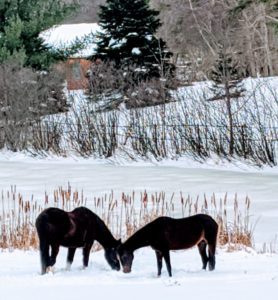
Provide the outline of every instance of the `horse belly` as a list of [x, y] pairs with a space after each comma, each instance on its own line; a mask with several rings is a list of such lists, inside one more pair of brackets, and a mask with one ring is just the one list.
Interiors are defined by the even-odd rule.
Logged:
[[190, 232], [186, 234], [181, 234], [175, 235], [175, 234], [168, 239], [169, 241], [169, 249], [174, 250], [187, 249], [192, 247], [196, 245], [202, 240], [204, 239], [204, 236], [203, 231], [198, 231], [196, 232]]
[[187, 249], [192, 247], [196, 245], [197, 243], [197, 241], [195, 240], [193, 241], [177, 241], [173, 243], [171, 243], [169, 248], [171, 249], [169, 250], [176, 250]]
[[69, 238], [63, 239], [61, 242], [61, 246], [68, 247], [73, 247], [75, 248], [84, 247], [85, 243], [84, 240], [77, 238], [71, 237]]

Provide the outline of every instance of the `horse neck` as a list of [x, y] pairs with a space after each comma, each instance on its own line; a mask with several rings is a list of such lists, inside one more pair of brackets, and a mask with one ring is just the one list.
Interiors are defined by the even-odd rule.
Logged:
[[126, 247], [127, 248], [133, 251], [139, 248], [145, 247], [150, 245], [150, 235], [151, 237], [150, 227], [147, 225], [146, 225], [133, 234], [130, 238], [129, 237], [125, 243], [124, 243]]
[[103, 221], [100, 219], [98, 219], [97, 222], [97, 230], [96, 239], [105, 249], [107, 248], [111, 248], [115, 246], [117, 240], [115, 239], [110, 231]]

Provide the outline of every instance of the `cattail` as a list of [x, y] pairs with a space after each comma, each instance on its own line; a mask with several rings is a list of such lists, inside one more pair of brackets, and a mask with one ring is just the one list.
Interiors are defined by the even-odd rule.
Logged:
[[[217, 198], [215, 194], [212, 194], [210, 203], [205, 193], [202, 200], [198, 195], [195, 202], [189, 194], [185, 200], [181, 191], [178, 200], [173, 192], [170, 198], [166, 197], [166, 193], [162, 191], [149, 194], [146, 190], [138, 194], [133, 191], [130, 195], [122, 193], [120, 198], [115, 197], [113, 191], [101, 197], [94, 197], [91, 203], [93, 209], [107, 224], [115, 235], [124, 239], [128, 237], [132, 234], [139, 228], [158, 217], [163, 215], [170, 216], [180, 214], [184, 217], [200, 211], [213, 215], [219, 226], [219, 245], [228, 245], [228, 250], [238, 249], [243, 245], [248, 247], [252, 246], [252, 231], [249, 222], [249, 211], [251, 202], [248, 196], [241, 202], [236, 193], [233, 199], [229, 199], [227, 192], [223, 198]], [[31, 200], [23, 199], [23, 195], [10, 192], [4, 193], [2, 190], [2, 210], [0, 207], [0, 247], [9, 249], [16, 248], [26, 249], [38, 247], [38, 240], [34, 224], [37, 215], [44, 209], [49, 206], [61, 206], [65, 209], [86, 204], [87, 199], [82, 192], [80, 198], [78, 190], [73, 192], [69, 185], [66, 191], [61, 186], [53, 192], [54, 197], [51, 201], [47, 193], [44, 194], [44, 203], [41, 205], [32, 195]], [[229, 200], [233, 200], [234, 208], [231, 221], [229, 221], [229, 211], [227, 205]], [[12, 206], [9, 205], [9, 200], [11, 196], [14, 200]], [[177, 209], [175, 203], [180, 203], [182, 209]], [[244, 210], [240, 211], [241, 203], [244, 203]], [[95, 246], [94, 249], [99, 249], [99, 246]], [[17, 191], [13, 186], [12, 191]]]

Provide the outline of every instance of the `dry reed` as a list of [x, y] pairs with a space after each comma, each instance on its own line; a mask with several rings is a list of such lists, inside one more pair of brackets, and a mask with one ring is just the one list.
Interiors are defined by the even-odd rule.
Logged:
[[[184, 217], [199, 213], [205, 213], [210, 215], [215, 218], [219, 225], [219, 232], [218, 245], [228, 245], [229, 250], [239, 249], [245, 246], [252, 247], [253, 243], [252, 238], [252, 229], [249, 216], [250, 204], [250, 200], [247, 196], [243, 201], [239, 201], [236, 194], [232, 199], [228, 199], [227, 193], [223, 198], [217, 198], [214, 193], [209, 199], [205, 194], [202, 198], [198, 197], [195, 199], [189, 196], [185, 197], [181, 192], [177, 198], [174, 193], [170, 197], [164, 192], [149, 193], [146, 191], [139, 193], [132, 192], [130, 195], [123, 193], [117, 198], [113, 191], [100, 197], [95, 197], [89, 202], [82, 192], [73, 191], [70, 185], [65, 189], [61, 187], [54, 191], [51, 197], [45, 193], [44, 200], [36, 202], [32, 196], [30, 200], [24, 200], [21, 194], [17, 192], [15, 187], [11, 187], [11, 190], [7, 192], [2, 192], [1, 202], [0, 223], [0, 248], [9, 249], [29, 249], [38, 247], [38, 240], [35, 227], [35, 220], [39, 213], [44, 209], [51, 206], [58, 207], [68, 211], [80, 206], [85, 206], [97, 213], [105, 222], [115, 236], [124, 240], [131, 235], [142, 226], [160, 216]], [[95, 249], [99, 249], [98, 245]]]

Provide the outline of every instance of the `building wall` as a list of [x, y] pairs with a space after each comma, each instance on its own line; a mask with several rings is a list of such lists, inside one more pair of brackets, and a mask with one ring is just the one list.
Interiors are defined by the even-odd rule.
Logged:
[[65, 70], [68, 90], [88, 89], [89, 85], [88, 78], [87, 79], [88, 70], [90, 69], [92, 62], [88, 60], [80, 58], [71, 58], [66, 61], [65, 66]]

